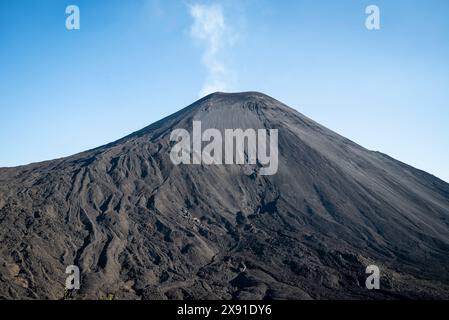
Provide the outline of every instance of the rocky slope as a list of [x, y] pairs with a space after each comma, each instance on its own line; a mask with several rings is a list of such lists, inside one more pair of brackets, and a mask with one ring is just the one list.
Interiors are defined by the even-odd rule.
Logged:
[[[120, 299], [329, 299], [449, 298], [449, 185], [435, 177], [377, 152], [370, 151], [327, 129], [274, 99], [260, 93], [216, 94], [208, 96], [175, 114], [111, 144], [69, 157], [20, 167], [0, 169], [0, 298], [9, 299], [93, 299], [109, 297]], [[170, 132], [177, 127], [191, 130], [193, 120], [201, 120], [204, 128], [279, 129], [279, 171], [273, 176], [261, 176], [256, 165], [173, 165], [170, 159]], [[81, 268], [81, 290], [65, 293], [65, 267], [74, 264]], [[378, 265], [381, 271], [381, 290], [366, 290], [365, 285], [365, 267], [371, 264]]]

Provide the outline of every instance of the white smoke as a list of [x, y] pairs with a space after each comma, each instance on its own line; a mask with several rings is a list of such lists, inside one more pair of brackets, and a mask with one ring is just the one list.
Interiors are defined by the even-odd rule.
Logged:
[[223, 91], [227, 90], [228, 82], [227, 84], [228, 71], [223, 60], [223, 51], [228, 40], [226, 38], [228, 32], [221, 5], [215, 4], [205, 5], [203, 4], [195, 4], [190, 6], [190, 14], [194, 20], [190, 33], [193, 38], [204, 43], [205, 49], [203, 54], [202, 61], [208, 72], [207, 78], [199, 94], [201, 97], [216, 91]]

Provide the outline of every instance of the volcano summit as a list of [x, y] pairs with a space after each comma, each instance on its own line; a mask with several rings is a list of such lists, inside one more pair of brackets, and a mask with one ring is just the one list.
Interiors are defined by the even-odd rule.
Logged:
[[[442, 180], [381, 153], [370, 151], [324, 127], [276, 100], [261, 93], [248, 92], [232, 94], [218, 93], [210, 95], [168, 117], [113, 143], [69, 157], [20, 167], [0, 169], [0, 298], [7, 299], [94, 299], [111, 296], [117, 299], [345, 299], [449, 298], [449, 185]], [[260, 175], [261, 164], [176, 165], [169, 159], [173, 143], [170, 138], [174, 129], [184, 129], [191, 134], [193, 121], [201, 121], [202, 129], [278, 130], [278, 171], [272, 175]], [[65, 292], [66, 267], [70, 265], [78, 266], [81, 274], [79, 290]], [[380, 290], [367, 290], [365, 268], [375, 264], [380, 270]]]

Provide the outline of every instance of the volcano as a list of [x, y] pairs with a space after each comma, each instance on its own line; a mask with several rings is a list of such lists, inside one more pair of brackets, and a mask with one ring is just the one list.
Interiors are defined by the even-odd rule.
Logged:
[[[431, 175], [378, 152], [368, 150], [324, 127], [280, 102], [262, 93], [214, 93], [170, 116], [113, 143], [69, 157], [18, 167], [0, 169], [0, 298], [5, 299], [387, 299], [444, 299], [449, 297], [449, 184]], [[272, 175], [260, 175], [258, 164], [204, 165], [173, 164], [170, 157], [172, 131], [181, 128], [191, 132], [193, 121], [201, 121], [203, 128], [230, 129], [278, 130], [278, 171]], [[70, 265], [78, 266], [81, 274], [80, 290], [65, 290], [66, 269]], [[380, 289], [368, 290], [365, 285], [366, 267], [374, 264], [380, 269]]]

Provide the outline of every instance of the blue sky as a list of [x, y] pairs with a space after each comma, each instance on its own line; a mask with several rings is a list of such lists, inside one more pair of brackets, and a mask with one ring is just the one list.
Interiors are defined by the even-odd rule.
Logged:
[[[449, 181], [449, 1], [441, 0], [426, 1], [286, 0], [171, 1], [157, 0], [0, 0], [0, 166], [13, 166], [69, 155], [116, 140], [188, 105], [209, 89], [219, 88], [225, 91], [261, 91], [281, 100], [306, 115], [369, 149], [378, 150]], [[370, 31], [365, 28], [365, 9], [370, 3], [380, 7], [381, 30]], [[76, 4], [81, 11], [81, 29], [69, 31], [65, 28], [65, 7]]]

